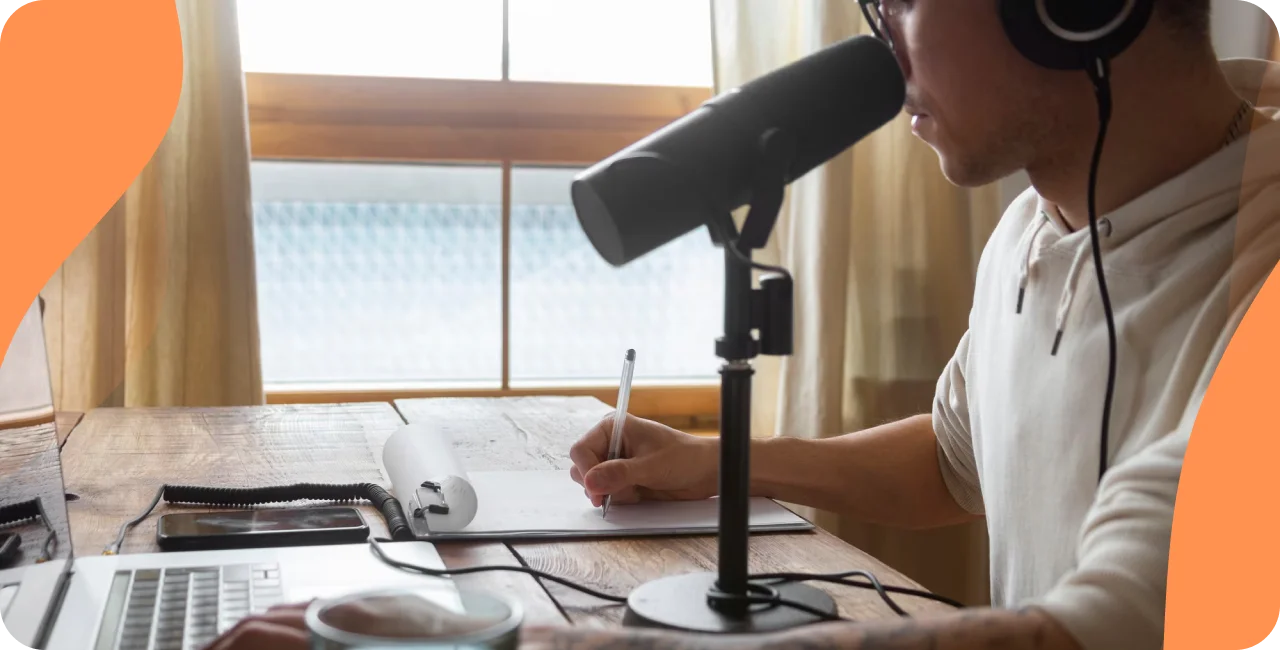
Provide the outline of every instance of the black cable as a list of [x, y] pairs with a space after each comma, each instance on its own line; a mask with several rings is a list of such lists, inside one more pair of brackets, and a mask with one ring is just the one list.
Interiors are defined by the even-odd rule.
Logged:
[[[890, 608], [901, 615], [907, 614], [897, 605], [887, 593], [893, 593], [935, 601], [957, 609], [965, 608], [964, 604], [949, 598], [922, 590], [883, 584], [872, 574], [865, 571], [856, 570], [841, 573], [827, 574], [790, 573], [755, 574], [748, 577], [752, 580], [769, 580], [781, 583], [815, 581], [873, 590], [877, 592]], [[861, 576], [869, 582], [859, 582], [847, 579], [855, 576]]]
[[1117, 340], [1115, 320], [1102, 262], [1096, 203], [1096, 194], [1100, 163], [1112, 111], [1109, 62], [1104, 59], [1097, 59], [1095, 67], [1089, 67], [1088, 73], [1095, 89], [1099, 112], [1099, 129], [1089, 172], [1088, 207], [1091, 238], [1097, 279], [1108, 330], [1109, 357], [1107, 381], [1102, 416], [1098, 480], [1100, 484], [1108, 468], [1109, 436], [1109, 424], [1117, 371]]
[[748, 596], [747, 601], [752, 604], [766, 604], [786, 606], [814, 616], [823, 621], [833, 622], [836, 621], [849, 621], [851, 620], [837, 614], [834, 614], [823, 611], [800, 602], [791, 600], [781, 597], [752, 597]]
[[36, 504], [40, 518], [46, 529], [46, 535], [42, 547], [42, 551], [38, 562], [46, 562], [53, 559], [57, 546], [57, 535], [43, 507], [43, 500], [37, 499]]
[[[627, 598], [608, 594], [526, 566], [485, 565], [455, 569], [433, 569], [396, 560], [387, 556], [380, 544], [391, 540], [370, 538], [369, 542], [376, 556], [386, 564], [392, 567], [433, 577], [449, 577], [486, 572], [506, 572], [521, 573], [556, 583], [605, 601], [617, 604], [626, 604]], [[904, 587], [884, 586], [871, 573], [863, 571], [852, 571], [838, 574], [772, 573], [748, 576], [753, 581], [799, 582], [806, 581], [820, 581], [854, 587], [876, 589], [887, 605], [901, 616], [910, 616], [885, 592], [893, 592], [942, 602], [957, 608], [964, 608], [962, 604], [944, 597]], [[772, 604], [790, 607], [826, 620], [848, 620], [836, 615], [830, 614], [804, 604], [779, 597], [748, 596], [742, 597], [751, 604]], [[852, 576], [866, 577], [870, 582], [866, 584], [846, 579]]]
[[[931, 600], [959, 609], [966, 607], [961, 603], [949, 598], [921, 590], [904, 587], [883, 585], [874, 575], [866, 571], [857, 570], [847, 572], [831, 574], [786, 573], [758, 574], [748, 576], [752, 581], [763, 580], [774, 581], [778, 583], [797, 582], [823, 582], [871, 590], [875, 590], [888, 607], [900, 616], [909, 617], [908, 613], [895, 602], [889, 593], [894, 593]], [[864, 577], [868, 582], [860, 582], [847, 579], [856, 576]]]
[[[486, 572], [507, 572], [520, 573], [559, 584], [604, 601], [616, 604], [626, 604], [628, 598], [604, 593], [560, 577], [525, 566], [486, 565], [456, 569], [434, 569], [396, 560], [388, 556], [380, 545], [391, 540], [370, 538], [368, 543], [379, 560], [392, 567], [432, 577], [448, 578], [463, 575]], [[779, 597], [745, 596], [744, 600], [750, 604], [769, 604], [790, 607], [827, 621], [847, 620], [842, 617], [821, 611], [806, 604]]]
[[[897, 604], [888, 594], [885, 588], [875, 576], [866, 571], [854, 571], [847, 574], [831, 575], [827, 576], [796, 573], [784, 573], [749, 576], [749, 580], [776, 580], [780, 583], [803, 582], [814, 581], [862, 586], [874, 589], [889, 608], [901, 617], [909, 617], [908, 613]], [[847, 576], [859, 575], [867, 579], [869, 583], [857, 583], [847, 580]]]
[[108, 545], [103, 551], [103, 555], [114, 555], [118, 553], [123, 543], [129, 529], [146, 519], [154, 510], [159, 503], [163, 496], [167, 486], [161, 486], [157, 491], [154, 498], [145, 511], [133, 519], [123, 524], [120, 528], [114, 542]]
[[307, 500], [342, 502], [365, 500], [370, 502], [380, 511], [394, 539], [402, 541], [416, 539], [399, 502], [381, 486], [372, 483], [352, 484], [326, 484], [300, 483], [291, 485], [254, 488], [223, 488], [170, 485], [161, 485], [146, 511], [122, 525], [114, 542], [104, 549], [103, 555], [112, 555], [118, 553], [129, 530], [149, 516], [163, 498], [169, 503], [209, 506], [246, 506]]
[[47, 530], [44, 542], [42, 545], [42, 554], [38, 561], [45, 562], [52, 559], [57, 547], [57, 535], [53, 528], [46, 522], [46, 528]]
[[528, 567], [520, 566], [486, 565], [456, 569], [433, 569], [396, 560], [386, 555], [380, 544], [391, 540], [370, 537], [369, 542], [373, 551], [381, 561], [390, 566], [403, 570], [414, 572], [433, 577], [449, 577], [486, 572], [508, 572], [521, 573], [560, 584], [601, 600], [618, 604], [625, 604], [628, 600], [624, 597], [607, 594], [554, 575]]
[[742, 263], [754, 269], [781, 274], [789, 279], [793, 279], [790, 273], [786, 268], [766, 264], [755, 261], [745, 254], [737, 245], [737, 240], [730, 238], [721, 224], [713, 220], [707, 225], [716, 232], [719, 238], [727, 249]]
[[[888, 592], [920, 598], [944, 604], [955, 609], [965, 609], [967, 605], [950, 598], [921, 590], [884, 584], [883, 588]], [[873, 587], [869, 584], [850, 580], [821, 578], [815, 580], [824, 581], [847, 586], [868, 589]]]

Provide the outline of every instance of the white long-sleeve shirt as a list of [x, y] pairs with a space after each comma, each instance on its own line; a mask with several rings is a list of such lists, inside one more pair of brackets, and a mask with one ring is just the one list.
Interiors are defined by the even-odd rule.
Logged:
[[[1260, 109], [1274, 121], [1109, 215], [1102, 215], [1102, 254], [1118, 331], [1118, 372], [1110, 424], [1109, 471], [1098, 485], [1101, 419], [1108, 358], [1107, 331], [1095, 274], [1088, 228], [1071, 233], [1056, 210], [1030, 189], [1014, 202], [996, 228], [981, 258], [968, 330], [938, 383], [933, 413], [943, 477], [956, 502], [972, 513], [985, 515], [989, 533], [992, 599], [997, 607], [1039, 606], [1057, 619], [1087, 649], [1157, 650], [1162, 646], [1166, 580], [1175, 497], [1192, 424], [1215, 367], [1250, 302], [1280, 258], [1280, 126], [1275, 109]], [[1263, 73], [1280, 74], [1262, 61], [1231, 60], [1222, 63], [1244, 97], [1254, 98]]]

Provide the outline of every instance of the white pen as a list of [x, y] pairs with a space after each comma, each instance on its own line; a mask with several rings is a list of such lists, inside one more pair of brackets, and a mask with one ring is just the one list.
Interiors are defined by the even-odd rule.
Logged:
[[[621, 449], [621, 442], [624, 423], [626, 419], [633, 374], [635, 358], [635, 349], [628, 349], [625, 356], [617, 403], [615, 409], [614, 424], [608, 457], [610, 461], [618, 459]], [[606, 518], [610, 507], [612, 494], [606, 496], [603, 506], [602, 517]]]

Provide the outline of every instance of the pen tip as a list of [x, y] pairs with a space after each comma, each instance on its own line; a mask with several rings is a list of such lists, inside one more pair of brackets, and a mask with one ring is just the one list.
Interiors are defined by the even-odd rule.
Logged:
[[634, 349], [628, 349], [626, 353], [626, 361], [634, 361], [636, 355]]

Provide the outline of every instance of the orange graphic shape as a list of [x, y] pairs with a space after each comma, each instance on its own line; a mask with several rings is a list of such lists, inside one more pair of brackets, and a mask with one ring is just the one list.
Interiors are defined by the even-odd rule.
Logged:
[[0, 41], [0, 281], [0, 350], [7, 347], [23, 314], [48, 279], [128, 187], [156, 150], [175, 113], [182, 81], [182, 43], [174, 0], [39, 0], [19, 8], [5, 24]]
[[1280, 382], [1280, 277], [1271, 277], [1254, 300], [1222, 358], [1200, 408], [1186, 454], [1177, 497], [1170, 552], [1165, 629], [1167, 650], [1241, 650], [1257, 645], [1275, 628], [1280, 607], [1280, 590], [1275, 589], [1280, 576], [1280, 530], [1275, 522], [1280, 491], [1280, 441], [1274, 407]]

